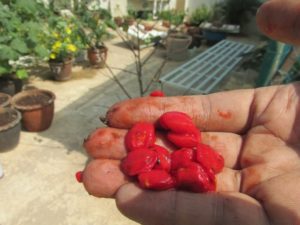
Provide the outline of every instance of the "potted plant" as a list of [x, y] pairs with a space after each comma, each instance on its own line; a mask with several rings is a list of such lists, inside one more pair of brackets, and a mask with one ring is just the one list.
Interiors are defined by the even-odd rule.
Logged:
[[0, 151], [7, 151], [12, 149], [17, 146], [18, 142], [19, 144], [19, 140], [21, 129], [21, 124], [20, 122], [21, 118], [21, 113], [16, 110], [12, 108], [0, 108]]
[[124, 24], [127, 26], [132, 26], [134, 24], [136, 16], [137, 16], [135, 11], [131, 10], [128, 10], [128, 12], [127, 16], [124, 17]]
[[211, 8], [206, 5], [202, 5], [202, 6], [194, 10], [189, 17], [188, 22], [189, 20], [189, 25], [195, 27], [199, 27], [199, 26], [202, 22], [211, 20], [213, 13]]
[[[22, 62], [21, 59], [27, 56], [39, 57], [43, 57], [47, 54], [47, 50], [42, 41], [41, 38], [44, 31], [44, 26], [42, 26], [40, 21], [42, 18], [43, 6], [37, 3], [31, 2], [27, 4], [31, 5], [25, 11], [25, 6], [19, 0], [14, 3], [7, 3], [5, 4], [0, 2], [0, 28], [1, 32], [0, 45], [0, 91], [12, 95], [18, 92], [22, 89], [22, 80], [25, 80], [28, 76], [27, 67], [31, 62]], [[39, 21], [33, 15], [40, 16]]]
[[9, 94], [3, 93], [0, 92], [0, 107], [4, 108], [5, 107], [9, 106], [11, 101], [11, 96]]
[[53, 17], [49, 22], [48, 42], [49, 54], [49, 60], [48, 60], [51, 73], [57, 81], [65, 81], [70, 79], [72, 75], [72, 71], [73, 63], [74, 58], [82, 47], [82, 41], [78, 34], [78, 29], [76, 21], [75, 23], [75, 18], [57, 17]]
[[170, 28], [171, 26], [171, 11], [169, 10], [163, 10], [165, 11], [161, 11], [158, 16], [159, 19], [162, 20], [162, 26], [167, 27], [165, 28]]
[[91, 65], [97, 67], [101, 68], [105, 66], [107, 55], [108, 50], [103, 41], [109, 34], [108, 27], [115, 28], [112, 20], [111, 15], [102, 9], [98, 10], [90, 10], [85, 8], [82, 12], [78, 13], [79, 20], [81, 24], [81, 38], [85, 46], [87, 46], [87, 53], [88, 59]]
[[48, 90], [36, 89], [29, 90], [25, 90], [13, 96], [11, 102], [14, 108], [21, 112], [22, 116], [22, 127], [26, 130], [32, 132], [38, 132], [43, 131], [49, 128], [52, 122], [54, 115], [54, 103], [55, 97], [54, 93]]
[[120, 16], [116, 16], [115, 18], [114, 16], [114, 21], [117, 26], [120, 27], [122, 26], [124, 21], [122, 17]]

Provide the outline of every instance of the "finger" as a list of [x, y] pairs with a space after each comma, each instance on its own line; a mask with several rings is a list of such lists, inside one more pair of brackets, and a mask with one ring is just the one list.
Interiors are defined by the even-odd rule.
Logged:
[[[131, 181], [136, 181], [124, 175], [120, 167], [120, 161], [116, 160], [100, 159], [90, 161], [83, 172], [83, 177], [82, 181], [87, 192], [92, 195], [98, 197], [104, 197], [109, 198], [114, 197], [118, 189], [123, 185]], [[228, 168], [224, 168], [223, 171], [216, 176], [217, 191], [239, 191], [240, 187], [241, 180], [240, 171], [233, 170]]]
[[[124, 138], [128, 130], [112, 128], [107, 128], [100, 128], [92, 132], [89, 136], [84, 142], [84, 146], [89, 156], [95, 159], [99, 158], [106, 159], [114, 159], [118, 160], [122, 159], [127, 155], [127, 151], [124, 142]], [[238, 161], [239, 154], [242, 144], [242, 140], [241, 136], [232, 133], [210, 132], [202, 132], [202, 142], [209, 145], [223, 156], [225, 161], [225, 166], [231, 168], [239, 168]], [[176, 149], [171, 143], [166, 140], [165, 136], [161, 133], [157, 132], [157, 137], [156, 144], [160, 145], [172, 151]]]
[[148, 97], [132, 99], [115, 104], [107, 113], [107, 118], [109, 126], [119, 128], [128, 128], [140, 121], [156, 122], [160, 115], [168, 111], [179, 111], [184, 112], [191, 116], [195, 123], [201, 130], [210, 131], [232, 132], [235, 133], [241, 132], [248, 126], [250, 109], [254, 96], [254, 92], [253, 88], [248, 90], [231, 91], [202, 96], [183, 96], [158, 98]]
[[269, 224], [262, 206], [255, 199], [243, 194], [235, 192], [227, 192], [199, 194], [172, 191], [158, 192], [144, 191], [132, 184], [128, 184], [121, 187], [117, 193], [116, 198], [116, 202], [119, 209], [124, 215], [142, 224], [149, 225], [162, 225], [171, 224], [194, 225], [229, 224], [233, 225], [248, 224], [264, 225]]
[[271, 0], [263, 4], [259, 9], [257, 13], [257, 18], [256, 16], [258, 26], [263, 33], [274, 39], [279, 41], [296, 45], [300, 45], [300, 20], [299, 22], [300, 12], [299, 10], [300, 6], [300, 2], [297, 0]]
[[99, 159], [90, 161], [84, 170], [83, 173], [82, 181], [85, 188], [88, 193], [96, 197], [101, 197], [110, 198], [114, 196], [118, 188], [122, 185], [129, 182], [130, 180], [120, 169], [120, 161], [116, 160]]

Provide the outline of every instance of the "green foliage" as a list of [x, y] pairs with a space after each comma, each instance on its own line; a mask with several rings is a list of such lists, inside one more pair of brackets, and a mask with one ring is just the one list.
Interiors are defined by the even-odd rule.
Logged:
[[194, 11], [193, 11], [189, 20], [189, 22], [193, 25], [197, 26], [201, 24], [201, 23], [205, 21], [209, 21], [212, 18], [213, 14], [212, 8], [211, 8], [206, 5], [202, 5], [202, 6], [198, 8]]
[[35, 1], [17, 0], [11, 1], [0, 1], [0, 31], [1, 35], [0, 40], [0, 76], [15, 74], [20, 78], [27, 78], [27, 73], [24, 69], [24, 64], [23, 66], [16, 63], [22, 56], [31, 55], [37, 57], [44, 57], [46, 54], [46, 49], [43, 43], [43, 38], [46, 31], [45, 26], [40, 22], [47, 17], [48, 13], [47, 9], [41, 4]]
[[56, 16], [49, 19], [49, 30], [47, 38], [47, 43], [50, 54], [49, 53], [50, 60], [61, 62], [74, 56], [78, 53], [79, 49], [83, 48], [82, 40], [80, 35], [81, 31], [78, 21], [75, 17], [68, 18], [60, 16]]
[[185, 14], [183, 11], [173, 10], [165, 10], [161, 12], [160, 12], [159, 16], [158, 14], [159, 19], [164, 20], [170, 21], [170, 23], [176, 26], [177, 26], [183, 23], [183, 21]]
[[101, 9], [91, 10], [86, 7], [81, 7], [76, 13], [78, 24], [80, 28], [78, 33], [82, 40], [85, 45], [89, 47], [99, 47], [103, 45], [103, 39], [109, 35], [108, 28], [109, 27], [113, 29], [115, 29], [116, 26], [112, 19], [112, 17], [110, 13], [106, 10], [105, 9]]
[[262, 4], [260, 0], [223, 0], [225, 1], [221, 3], [221, 7], [223, 8], [224, 18], [224, 22], [232, 24], [237, 24], [241, 25], [247, 23], [249, 20], [249, 16], [251, 15], [255, 15], [256, 12], [260, 5]]
[[128, 18], [137, 19], [138, 17], [138, 12], [134, 10], [130, 9], [129, 9], [127, 13], [129, 14], [125, 17]]

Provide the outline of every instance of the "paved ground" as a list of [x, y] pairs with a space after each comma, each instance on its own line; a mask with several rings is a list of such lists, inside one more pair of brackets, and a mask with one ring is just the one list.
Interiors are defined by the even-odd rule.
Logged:
[[[73, 78], [65, 82], [55, 82], [48, 78], [48, 67], [32, 76], [28, 85], [50, 90], [56, 94], [55, 109], [55, 116], [52, 126], [46, 131], [38, 133], [31, 133], [22, 131], [19, 145], [11, 151], [0, 153], [0, 161], [4, 169], [5, 176], [0, 181], [0, 225], [94, 225], [98, 224], [105, 225], [129, 225], [136, 224], [123, 216], [118, 212], [113, 199], [99, 199], [88, 195], [82, 186], [77, 183], [74, 178], [74, 173], [84, 167], [88, 159], [82, 147], [83, 139], [95, 128], [103, 126], [97, 117], [104, 115], [108, 108], [114, 103], [127, 98], [117, 85], [112, 82], [106, 69], [83, 68], [84, 64], [74, 67]], [[131, 54], [118, 39], [114, 39], [108, 43], [109, 51], [108, 65], [129, 70], [134, 69], [133, 58]], [[138, 87], [135, 75], [114, 70], [132, 96], [138, 96]], [[154, 68], [158, 68], [164, 57], [164, 51], [158, 51], [145, 69], [145, 77], [148, 81], [153, 73]], [[165, 73], [183, 62], [169, 62], [163, 72]], [[143, 55], [147, 55], [151, 49], [143, 49]], [[156, 83], [153, 88], [160, 87]]]

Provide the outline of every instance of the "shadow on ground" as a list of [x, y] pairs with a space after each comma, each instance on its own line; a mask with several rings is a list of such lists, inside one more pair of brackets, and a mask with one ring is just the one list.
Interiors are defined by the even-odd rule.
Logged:
[[[78, 65], [73, 72], [73, 76], [72, 80], [61, 83], [54, 83], [53, 89], [58, 91], [57, 101], [63, 102], [64, 106], [55, 113], [55, 118], [50, 128], [43, 132], [39, 133], [39, 137], [50, 139], [55, 142], [54, 146], [63, 147], [69, 153], [72, 151], [77, 151], [86, 154], [82, 146], [83, 140], [87, 137], [90, 132], [99, 127], [105, 126], [99, 119], [100, 116], [105, 116], [106, 112], [110, 106], [117, 102], [128, 98], [117, 84], [112, 80], [110, 72], [106, 69], [98, 69], [88, 68]], [[136, 75], [126, 72], [131, 71], [135, 72], [135, 64], [133, 60], [125, 59], [127, 66], [123, 69], [126, 71], [118, 70], [113, 70], [115, 74], [132, 97], [139, 97], [139, 88]], [[158, 50], [145, 66], [143, 78], [145, 84], [151, 80], [154, 71], [160, 66], [164, 59], [164, 54], [163, 50]], [[68, 95], [63, 96], [65, 92], [68, 92], [70, 88], [79, 91], [84, 89], [84, 94], [75, 94], [79, 97], [72, 100], [73, 95], [68, 99]], [[160, 73], [164, 74], [183, 62], [169, 62]], [[116, 55], [114, 58], [110, 60], [109, 65], [113, 67], [121, 67]], [[159, 82], [153, 82], [149, 91], [160, 88]], [[42, 80], [51, 78], [48, 72], [43, 72], [42, 76]], [[44, 68], [39, 68], [43, 71], [49, 70]], [[75, 84], [70, 86], [68, 82]], [[120, 48], [118, 45], [113, 48]], [[64, 92], [61, 89], [66, 89]]]

